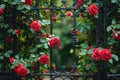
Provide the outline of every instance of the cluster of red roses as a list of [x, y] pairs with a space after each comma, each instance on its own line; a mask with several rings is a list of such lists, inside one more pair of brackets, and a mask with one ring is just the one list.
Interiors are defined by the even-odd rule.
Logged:
[[[14, 72], [15, 72], [19, 75], [24, 77], [25, 76], [28, 74], [28, 69], [23, 66], [24, 65], [20, 63], [14, 68]], [[48, 56], [49, 55], [44, 54], [40, 56], [38, 60], [38, 62], [44, 64], [48, 64], [50, 60]], [[9, 61], [11, 63], [15, 62], [15, 60], [12, 56], [11, 58], [10, 56]], [[33, 69], [34, 71], [36, 68], [36, 64], [34, 64]]]
[[100, 48], [96, 48], [93, 50], [92, 57], [95, 61], [100, 61], [102, 58], [103, 61], [107, 61], [111, 59], [112, 57], [111, 51], [108, 49], [104, 49], [100, 50]]
[[[94, 15], [98, 14], [99, 9], [97, 5], [95, 4], [91, 4], [88, 8], [88, 13], [89, 11], [90, 15], [94, 16]], [[78, 8], [83, 5], [83, 0], [77, 0], [77, 3], [76, 8]], [[89, 4], [88, 3], [88, 5], [89, 5]]]
[[[19, 75], [24, 77], [25, 76], [28, 74], [28, 69], [23, 66], [24, 65], [20, 63], [14, 68], [14, 72], [15, 72]], [[9, 57], [9, 62], [11, 63], [15, 62], [15, 60], [12, 56], [10, 59]]]
[[14, 70], [17, 74], [24, 77], [25, 76], [28, 74], [28, 69], [23, 66], [23, 64], [17, 64], [19, 65], [15, 67]]

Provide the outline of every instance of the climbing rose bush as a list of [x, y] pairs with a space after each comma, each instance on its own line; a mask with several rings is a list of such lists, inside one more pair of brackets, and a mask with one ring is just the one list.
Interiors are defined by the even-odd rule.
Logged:
[[30, 27], [32, 29], [36, 32], [39, 32], [41, 30], [42, 26], [39, 22], [38, 20], [35, 20], [31, 22]]
[[99, 10], [98, 6], [95, 4], [91, 4], [88, 8], [88, 12], [93, 16], [97, 14], [98, 14]]

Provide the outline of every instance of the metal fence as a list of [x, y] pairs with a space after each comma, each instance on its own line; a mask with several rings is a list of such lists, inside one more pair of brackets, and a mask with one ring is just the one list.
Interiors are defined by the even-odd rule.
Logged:
[[[50, 77], [46, 80], [119, 80], [120, 74], [108, 74], [108, 70], [107, 63], [103, 66], [103, 70], [100, 70], [100, 68], [96, 74], [82, 74], [78, 72], [76, 74], [75, 72], [77, 69], [77, 61], [75, 58], [74, 61], [73, 66], [68, 69], [67, 68], [63, 66], [61, 71], [53, 71], [53, 53], [52, 55], [53, 50], [51, 47], [50, 52], [50, 72], [48, 73], [39, 73], [36, 69], [36, 72], [35, 73], [31, 73], [26, 76], [23, 80], [39, 80], [40, 76], [43, 76]], [[73, 3], [71, 7], [69, 7], [63, 8], [62, 6], [65, 5], [67, 0], [61, 0], [62, 2], [61, 6], [60, 6], [56, 6], [54, 2], [56, 0], [50, 0], [50, 2], [48, 8], [40, 8], [38, 3], [40, 3], [40, 0], [36, 0], [36, 6], [39, 6], [37, 7], [32, 7], [31, 11], [37, 11], [37, 13], [36, 17], [39, 19], [41, 17], [37, 17], [40, 15], [39, 11], [49, 9], [50, 11], [50, 33], [53, 34], [53, 30], [54, 30], [53, 26], [53, 22], [52, 17], [53, 16], [55, 11], [62, 11], [60, 10], [68, 11], [68, 10], [73, 12], [73, 17], [72, 17], [74, 22], [73, 23], [73, 29], [75, 33], [72, 37], [73, 47], [74, 53], [76, 53], [76, 43], [77, 45], [76, 37], [77, 39], [76, 32], [76, 15], [78, 11], [84, 11], [84, 9], [82, 8], [76, 9], [75, 7], [77, 0], [73, 0]], [[107, 33], [106, 29], [108, 25], [108, 12], [112, 10], [110, 8], [109, 10], [110, 1], [108, 0], [104, 0], [103, 3], [104, 6], [101, 11], [99, 15], [99, 18], [102, 14], [104, 16], [103, 25], [104, 25], [103, 30], [103, 43], [105, 49], [107, 46]], [[20, 80], [19, 76], [17, 76], [14, 72], [10, 71], [12, 72], [0, 72], [0, 80]], [[4, 20], [7, 22], [11, 23], [14, 28], [15, 28], [17, 24], [16, 23], [16, 17], [17, 13], [16, 9], [16, 5], [15, 4], [12, 8], [12, 12], [13, 12], [12, 16], [9, 18], [4, 15]], [[100, 20], [98, 17], [96, 20], [96, 47], [99, 47], [100, 28]], [[14, 36], [14, 45], [12, 45], [17, 47], [14, 47], [13, 49], [14, 53], [17, 53], [18, 49], [18, 47], [16, 46], [17, 42], [16, 36]], [[36, 44], [39, 44], [39, 40], [41, 35], [38, 33], [36, 37]], [[4, 35], [4, 41], [5, 39], [5, 34], [6, 34], [5, 30], [3, 30], [1, 29]], [[100, 5], [101, 1], [100, 0], [96, 0], [96, 3]], [[76, 55], [73, 56], [76, 58]], [[100, 64], [98, 63], [97, 63], [98, 65]]]

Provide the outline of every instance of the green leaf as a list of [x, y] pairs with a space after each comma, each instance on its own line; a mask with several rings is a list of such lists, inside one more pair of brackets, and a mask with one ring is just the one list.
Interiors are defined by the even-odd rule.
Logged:
[[86, 49], [87, 47], [88, 49], [88, 44], [84, 43], [80, 45], [82, 46], [81, 47]]
[[43, 25], [50, 24], [50, 20], [43, 20], [39, 22], [42, 24]]
[[37, 62], [38, 60], [37, 56], [34, 60], [34, 62]]
[[24, 5], [24, 7], [25, 9], [30, 10], [32, 8], [28, 5]]
[[46, 49], [48, 49], [48, 44], [46, 42], [44, 45], [45, 50]]
[[37, 57], [33, 54], [31, 54], [31, 57], [33, 58]]
[[115, 28], [120, 29], [120, 24], [116, 24], [115, 27]]
[[4, 56], [8, 58], [10, 57], [10, 54], [9, 53], [5, 53], [5, 55]]
[[45, 52], [38, 52], [41, 54], [45, 54]]
[[34, 30], [30, 28], [30, 30], [33, 34], [34, 33], [36, 32]]
[[88, 52], [88, 54], [92, 54], [92, 53], [94, 49], [90, 49]]
[[108, 61], [112, 64], [113, 64], [113, 60], [111, 59]]
[[12, 54], [14, 52], [12, 50], [8, 50], [7, 53]]
[[23, 5], [19, 5], [17, 8], [17, 10], [21, 10], [25, 8], [24, 7]]
[[30, 49], [30, 53], [31, 51], [32, 53], [36, 51], [37, 51], [37, 47]]
[[25, 0], [21, 0], [21, 2], [25, 2]]
[[72, 48], [70, 51], [70, 53], [71, 55], [74, 51]]
[[116, 22], [113, 18], [112, 23], [112, 24], [116, 24]]
[[117, 55], [113, 54], [112, 53], [112, 58], [116, 60], [117, 62], [119, 59], [119, 57]]
[[111, 26], [108, 26], [107, 29], [108, 32], [112, 30]]
[[38, 47], [36, 48], [40, 48], [44, 45], [40, 44], [36, 46]]
[[12, 64], [11, 69], [14, 69], [15, 67], [15, 65], [13, 65]]
[[111, 3], [118, 3], [118, 0], [111, 0]]
[[19, 59], [19, 56], [17, 55], [14, 57], [17, 59]]
[[4, 2], [8, 2], [8, 0], [4, 0]]
[[0, 60], [3, 60], [4, 58], [4, 56], [0, 56]]
[[86, 55], [86, 52], [80, 52], [80, 55]]
[[13, 29], [9, 29], [8, 32], [9, 33], [13, 33], [14, 30]]
[[0, 6], [1, 8], [5, 8], [5, 4], [1, 4]]

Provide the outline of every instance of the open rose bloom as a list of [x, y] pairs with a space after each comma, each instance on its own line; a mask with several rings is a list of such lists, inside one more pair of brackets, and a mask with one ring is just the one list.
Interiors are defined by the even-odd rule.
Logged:
[[30, 25], [30, 28], [34, 30], [35, 32], [39, 32], [40, 31], [42, 27], [38, 20], [33, 20]]
[[60, 45], [60, 39], [56, 37], [54, 37], [50, 39], [49, 42], [50, 47], [56, 47]]
[[88, 13], [89, 11], [90, 15], [94, 16], [94, 15], [98, 14], [99, 10], [98, 6], [95, 4], [91, 4], [88, 8]]
[[101, 52], [99, 48], [95, 48], [92, 54], [92, 58], [96, 61], [100, 61], [101, 59]]
[[49, 59], [48, 55], [44, 54], [40, 56], [38, 60], [38, 62], [44, 64], [48, 64], [50, 59]]

